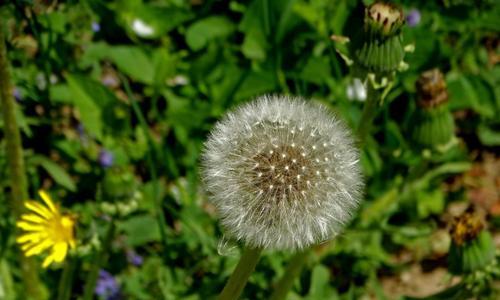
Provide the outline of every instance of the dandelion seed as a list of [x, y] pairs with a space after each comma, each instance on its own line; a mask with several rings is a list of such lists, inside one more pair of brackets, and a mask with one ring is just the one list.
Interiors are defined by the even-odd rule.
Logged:
[[[322, 106], [305, 102], [301, 99], [276, 96], [264, 96], [229, 113], [216, 125], [206, 143], [203, 155], [202, 176], [211, 200], [217, 208], [223, 226], [229, 235], [244, 242], [247, 246], [279, 250], [297, 250], [325, 240], [337, 235], [351, 218], [357, 207], [363, 185], [358, 160], [359, 155], [350, 132], [343, 123]], [[330, 170], [328, 174], [333, 180], [326, 176], [325, 168]]]
[[20, 215], [20, 220], [17, 221], [16, 226], [24, 231], [15, 241], [21, 245], [21, 250], [28, 256], [38, 255], [51, 247], [50, 252], [41, 265], [45, 268], [54, 262], [58, 263], [64, 260], [68, 252], [68, 248], [74, 248], [76, 243], [74, 236], [74, 220], [70, 215], [61, 214], [58, 207], [53, 202], [48, 194], [44, 191], [39, 191], [40, 196], [44, 202], [46, 206], [34, 201], [27, 201], [24, 203], [27, 209], [33, 212]]

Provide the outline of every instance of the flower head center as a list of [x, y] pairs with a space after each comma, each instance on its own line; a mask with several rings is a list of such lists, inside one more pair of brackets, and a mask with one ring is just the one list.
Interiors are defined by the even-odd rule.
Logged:
[[252, 171], [253, 183], [262, 193], [270, 193], [276, 195], [278, 200], [283, 199], [291, 199], [294, 195], [306, 193], [312, 185], [311, 180], [314, 176], [314, 166], [309, 154], [302, 147], [298, 147], [292, 143], [288, 145], [273, 146], [269, 149], [254, 156], [253, 159], [256, 163]]

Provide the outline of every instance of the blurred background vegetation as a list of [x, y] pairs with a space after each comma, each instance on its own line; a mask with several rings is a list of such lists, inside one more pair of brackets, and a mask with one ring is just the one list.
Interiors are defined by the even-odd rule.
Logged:
[[[351, 36], [362, 27], [364, 5], [372, 1], [312, 0], [256, 0], [248, 1], [182, 0], [42, 1], [16, 0], [1, 6], [0, 22], [4, 22], [7, 47], [31, 197], [41, 188], [48, 190], [66, 211], [77, 216], [76, 234], [80, 244], [72, 255], [75, 271], [71, 285], [74, 300], [82, 293], [88, 271], [103, 245], [111, 220], [115, 226], [99, 276], [96, 292], [98, 299], [209, 299], [217, 295], [239, 258], [237, 243], [225, 237], [217, 223], [213, 207], [207, 201], [199, 181], [199, 155], [204, 139], [216, 120], [229, 109], [262, 94], [273, 93], [303, 96], [327, 105], [355, 128], [360, 117], [364, 100], [362, 87], [355, 84], [346, 64], [337, 53], [331, 35]], [[357, 216], [344, 233], [309, 260], [288, 299], [392, 299], [427, 296], [451, 287], [474, 292], [475, 297], [495, 299], [498, 282], [487, 276], [465, 283], [465, 276], [452, 276], [448, 271], [449, 227], [454, 218], [471, 206], [484, 218], [497, 246], [500, 242], [500, 52], [499, 48], [500, 6], [496, 1], [443, 0], [437, 1], [399, 1], [408, 19], [403, 33], [405, 44], [415, 44], [415, 51], [404, 58], [410, 68], [396, 76], [395, 84], [382, 105], [362, 151], [362, 163], [367, 182], [366, 197]], [[455, 118], [457, 145], [440, 153], [424, 153], [409, 140], [410, 116], [417, 108], [415, 82], [422, 72], [437, 67], [444, 73], [449, 95], [449, 108]], [[24, 299], [14, 233], [15, 218], [8, 205], [8, 175], [3, 123], [0, 119], [0, 299]], [[244, 299], [266, 299], [283, 273], [291, 253], [265, 253], [245, 290]], [[54, 300], [63, 268], [56, 266], [39, 272], [48, 297]]]

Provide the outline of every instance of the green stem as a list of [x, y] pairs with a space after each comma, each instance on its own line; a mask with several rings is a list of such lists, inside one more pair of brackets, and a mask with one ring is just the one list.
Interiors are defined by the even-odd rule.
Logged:
[[76, 262], [77, 262], [75, 258], [68, 257], [65, 263], [61, 277], [59, 283], [58, 292], [58, 296], [57, 300], [68, 300], [70, 299], [73, 282], [73, 277], [74, 271], [76, 268]]
[[6, 260], [0, 258], [0, 298], [4, 300], [12, 300], [16, 299], [16, 298], [12, 276], [9, 266]]
[[108, 230], [102, 245], [102, 247], [93, 263], [90, 271], [87, 278], [85, 288], [83, 295], [83, 300], [92, 300], [93, 298], [94, 292], [98, 277], [100, 268], [104, 265], [108, 257], [111, 247], [112, 240], [114, 236], [116, 226], [113, 220], [112, 220], [108, 228]]
[[[16, 104], [12, 92], [12, 87], [4, 35], [4, 27], [3, 20], [0, 20], [0, 102], [4, 126], [3, 127], [7, 150], [7, 158], [10, 174], [11, 200], [10, 204], [14, 213], [14, 216], [19, 217], [23, 211], [23, 202], [28, 199], [27, 180], [20, 134], [16, 117]], [[36, 265], [33, 260], [26, 257], [19, 251], [19, 259], [21, 266], [21, 276], [23, 280], [28, 298], [33, 299], [39, 299], [43, 298], [40, 287], [41, 285]]]
[[304, 266], [310, 253], [310, 248], [298, 253], [292, 258], [285, 271], [285, 275], [279, 280], [269, 300], [280, 300], [285, 299], [288, 293], [292, 287], [295, 280], [300, 274], [302, 269]]
[[242, 292], [251, 274], [254, 270], [260, 257], [262, 250], [261, 248], [246, 248], [243, 253], [235, 269], [227, 282], [218, 299], [221, 300], [234, 300], [238, 299]]
[[373, 124], [372, 124], [378, 111], [378, 106], [381, 100], [381, 93], [377, 90], [373, 88], [372, 84], [369, 81], [367, 84], [367, 98], [357, 130], [358, 139], [363, 143], [367, 137], [368, 134]]

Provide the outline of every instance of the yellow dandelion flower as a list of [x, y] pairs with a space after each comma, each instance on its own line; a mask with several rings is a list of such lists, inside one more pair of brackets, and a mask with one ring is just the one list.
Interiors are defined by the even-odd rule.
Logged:
[[22, 251], [28, 256], [38, 255], [47, 249], [51, 248], [50, 252], [43, 262], [44, 269], [54, 262], [62, 262], [65, 258], [68, 252], [68, 248], [74, 248], [76, 243], [74, 235], [74, 218], [69, 215], [61, 214], [58, 207], [53, 202], [49, 195], [44, 191], [40, 189], [39, 194], [45, 204], [45, 206], [38, 202], [32, 201], [25, 201], [25, 207], [32, 212], [22, 214], [16, 225], [24, 231], [16, 240], [21, 246]]

